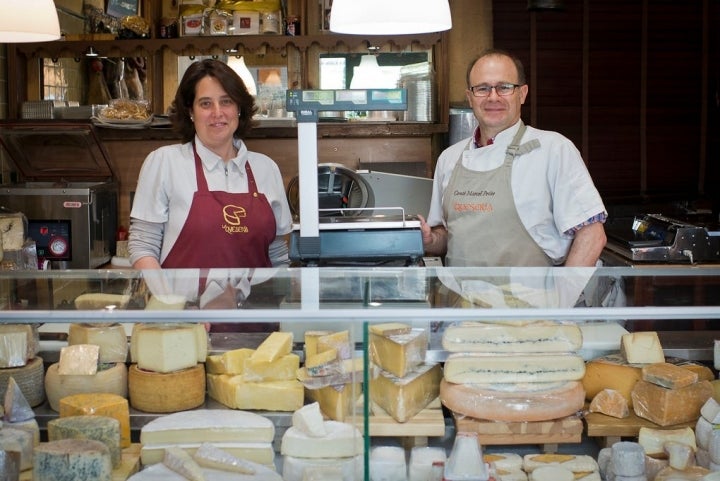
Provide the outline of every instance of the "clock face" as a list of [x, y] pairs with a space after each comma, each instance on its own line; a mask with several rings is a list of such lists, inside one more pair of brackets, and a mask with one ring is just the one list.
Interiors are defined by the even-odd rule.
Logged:
[[69, 246], [67, 240], [62, 237], [55, 236], [51, 238], [49, 243], [48, 248], [52, 256], [62, 256], [66, 254], [68, 250]]

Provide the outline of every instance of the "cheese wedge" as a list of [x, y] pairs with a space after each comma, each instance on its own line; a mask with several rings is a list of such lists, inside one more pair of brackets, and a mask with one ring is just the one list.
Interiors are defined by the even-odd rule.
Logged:
[[353, 425], [335, 421], [325, 421], [326, 436], [320, 438], [308, 436], [294, 426], [287, 429], [282, 438], [281, 445], [281, 455], [308, 458], [328, 458], [353, 457], [364, 452], [363, 434]]
[[250, 357], [250, 361], [253, 363], [272, 362], [285, 355], [291, 352], [293, 341], [293, 332], [281, 332], [277, 331], [270, 334], [260, 345]]
[[628, 363], [635, 364], [648, 364], [665, 362], [665, 358], [662, 347], [659, 340], [657, 332], [651, 331], [639, 332], [624, 334], [621, 339], [621, 352]]
[[589, 412], [595, 412], [618, 418], [629, 418], [630, 412], [627, 400], [622, 395], [620, 392], [612, 389], [602, 389], [592, 400], [589, 407]]
[[59, 375], [93, 375], [97, 373], [99, 354], [99, 346], [90, 344], [77, 344], [67, 346], [61, 348], [58, 371]]
[[170, 446], [165, 448], [163, 463], [166, 466], [176, 473], [191, 481], [205, 481], [205, 477], [200, 466], [187, 452], [180, 448], [174, 446]]
[[236, 457], [209, 443], [202, 443], [192, 456], [199, 466], [216, 469], [224, 471], [242, 474], [247, 474], [251, 475], [256, 473], [256, 468], [252, 463]]
[[641, 427], [638, 436], [638, 442], [643, 448], [648, 456], [660, 456], [664, 455], [664, 444], [669, 441], [676, 441], [690, 446], [695, 450], [697, 447], [695, 436], [693, 430], [689, 427], [677, 429], [657, 429], [645, 427]]
[[409, 420], [423, 409], [432, 401], [438, 397], [442, 375], [442, 371], [439, 364], [423, 364], [401, 379], [383, 371], [377, 372], [370, 381], [370, 396], [373, 401], [398, 422], [403, 423]]
[[306, 405], [295, 411], [292, 416], [292, 425], [310, 437], [324, 437], [327, 433], [325, 429], [324, 421], [318, 401]]
[[425, 361], [428, 343], [428, 332], [423, 329], [413, 329], [408, 333], [385, 336], [370, 332], [368, 350], [371, 361], [386, 371], [398, 377], [404, 377], [411, 370]]

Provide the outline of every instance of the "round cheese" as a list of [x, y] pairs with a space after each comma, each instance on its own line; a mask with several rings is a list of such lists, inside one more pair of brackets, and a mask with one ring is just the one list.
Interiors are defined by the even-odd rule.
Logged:
[[8, 387], [10, 378], [13, 378], [20, 388], [23, 395], [30, 406], [35, 407], [43, 403], [45, 399], [45, 391], [43, 383], [44, 371], [42, 357], [35, 357], [24, 366], [11, 368], [0, 369], [0, 398], [4, 398], [6, 392]]
[[614, 475], [629, 477], [644, 475], [645, 471], [645, 452], [643, 447], [636, 442], [623, 441], [613, 444], [611, 454], [611, 461]]
[[59, 363], [54, 363], [48, 367], [45, 379], [45, 389], [50, 407], [55, 411], [60, 411], [60, 400], [64, 397], [76, 394], [96, 392], [114, 394], [127, 399], [128, 385], [127, 366], [123, 363], [112, 364], [109, 368], [99, 370], [93, 375], [59, 375]]
[[205, 403], [205, 371], [203, 363], [187, 369], [168, 373], [161, 373], [143, 370], [134, 364], [129, 368], [128, 379], [129, 400], [132, 407], [142, 411], [156, 413], [166, 413], [182, 411], [195, 408]]
[[461, 384], [451, 383], [443, 379], [440, 385], [440, 401], [453, 412], [480, 419], [511, 422], [542, 421], [566, 417], [575, 413], [583, 408], [585, 393], [580, 382], [574, 381], [562, 383], [527, 383], [519, 385]]

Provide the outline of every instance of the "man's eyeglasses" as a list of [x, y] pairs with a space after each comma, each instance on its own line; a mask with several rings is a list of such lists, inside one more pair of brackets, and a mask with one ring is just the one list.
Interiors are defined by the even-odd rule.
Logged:
[[513, 94], [516, 88], [522, 86], [518, 84], [508, 83], [501, 83], [493, 86], [484, 84], [469, 87], [472, 93], [476, 97], [488, 97], [493, 89], [494, 89], [498, 96], [508, 96]]

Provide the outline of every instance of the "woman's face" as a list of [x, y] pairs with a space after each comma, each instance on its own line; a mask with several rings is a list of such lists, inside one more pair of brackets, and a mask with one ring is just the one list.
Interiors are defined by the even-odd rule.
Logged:
[[230, 97], [216, 78], [207, 75], [196, 84], [194, 100], [191, 111], [196, 132], [201, 141], [210, 148], [221, 147], [232, 143], [234, 133], [238, 126], [239, 110], [238, 106]]

